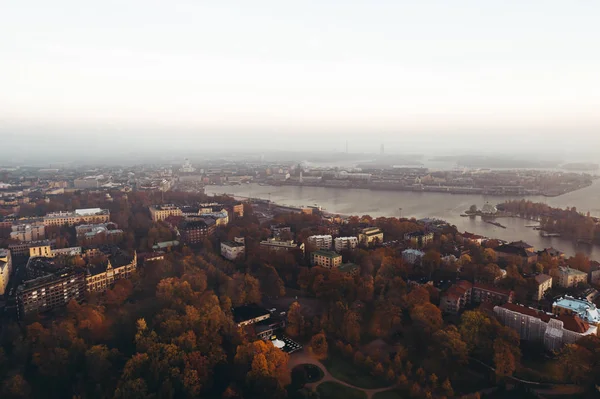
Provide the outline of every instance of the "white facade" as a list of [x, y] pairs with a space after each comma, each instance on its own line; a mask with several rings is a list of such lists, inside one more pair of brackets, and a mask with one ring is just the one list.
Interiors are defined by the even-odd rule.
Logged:
[[243, 243], [227, 241], [221, 243], [221, 255], [227, 259], [232, 260], [232, 261], [243, 255], [245, 251], [245, 246]]
[[0, 295], [5, 295], [6, 288], [10, 278], [12, 270], [12, 263], [11, 254], [9, 250], [5, 249], [0, 249]]
[[339, 238], [335, 238], [334, 242], [335, 252], [339, 252], [343, 250], [351, 250], [355, 249], [358, 245], [358, 238], [356, 237], [337, 237]]
[[308, 237], [307, 241], [311, 245], [317, 248], [318, 249], [329, 250], [331, 247], [333, 239], [331, 235], [315, 235]]

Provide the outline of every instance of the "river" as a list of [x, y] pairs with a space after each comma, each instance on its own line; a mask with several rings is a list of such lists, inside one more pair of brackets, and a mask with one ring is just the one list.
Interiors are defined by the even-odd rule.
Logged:
[[[459, 230], [509, 241], [523, 240], [539, 249], [552, 246], [570, 256], [578, 252], [584, 252], [593, 259], [600, 260], [600, 247], [594, 246], [577, 245], [570, 240], [559, 238], [545, 238], [540, 236], [538, 232], [526, 226], [533, 222], [516, 218], [501, 218], [496, 220], [508, 228], [504, 229], [484, 222], [479, 218], [474, 219], [459, 216], [474, 203], [480, 208], [487, 202], [497, 204], [511, 198], [519, 200], [523, 197], [507, 197], [399, 191], [389, 191], [301, 186], [262, 186], [255, 183], [235, 186], [206, 186], [206, 194], [220, 194], [224, 193], [239, 196], [269, 199], [273, 202], [295, 206], [308, 205], [317, 205], [329, 212], [350, 215], [370, 215], [374, 217], [384, 216], [425, 218], [429, 217], [442, 219], [456, 226]], [[589, 212], [594, 216], [600, 217], [600, 180], [595, 180], [591, 186], [556, 197], [533, 196], [524, 198], [537, 202], [544, 202], [551, 206], [563, 208], [575, 206], [579, 212]]]

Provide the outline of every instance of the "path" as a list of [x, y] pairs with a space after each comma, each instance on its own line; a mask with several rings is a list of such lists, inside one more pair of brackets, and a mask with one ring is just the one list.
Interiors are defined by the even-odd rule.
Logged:
[[321, 383], [329, 381], [337, 383], [344, 386], [362, 391], [366, 393], [368, 399], [372, 399], [375, 394], [381, 392], [390, 390], [395, 387], [391, 386], [377, 389], [367, 389], [358, 387], [350, 384], [338, 379], [331, 375], [325, 366], [318, 360], [309, 355], [305, 349], [300, 352], [295, 353], [291, 355], [288, 364], [290, 371], [295, 367], [302, 364], [310, 364], [320, 367], [325, 376], [319, 381], [314, 383], [308, 383], [304, 386], [316, 390]]

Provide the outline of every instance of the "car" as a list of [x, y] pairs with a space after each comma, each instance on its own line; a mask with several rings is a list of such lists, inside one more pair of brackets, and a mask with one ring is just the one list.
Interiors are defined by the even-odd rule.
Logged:
[[276, 308], [273, 308], [269, 309], [270, 314], [271, 313], [274, 313], [276, 310]]
[[280, 311], [280, 316], [285, 316], [286, 314], [285, 310], [284, 312], [283, 310], [281, 313]]

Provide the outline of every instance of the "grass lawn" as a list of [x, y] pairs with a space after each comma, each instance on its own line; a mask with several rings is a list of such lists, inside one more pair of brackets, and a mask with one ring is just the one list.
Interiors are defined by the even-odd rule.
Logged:
[[367, 394], [363, 391], [347, 387], [335, 382], [328, 381], [320, 384], [317, 389], [321, 399], [367, 399]]
[[399, 392], [401, 391], [395, 390], [388, 390], [390, 391], [385, 391], [377, 393], [372, 397], [375, 399], [404, 399], [407, 397]]
[[370, 389], [384, 388], [389, 386], [391, 384], [371, 376], [369, 373], [358, 368], [350, 361], [335, 355], [331, 355], [326, 359], [322, 361], [322, 362], [330, 373], [336, 378], [347, 383], [361, 388]]

